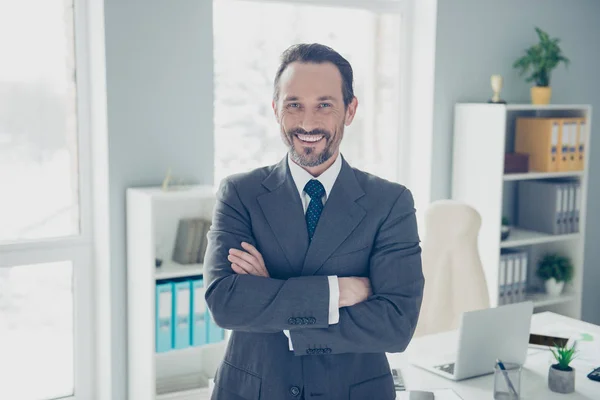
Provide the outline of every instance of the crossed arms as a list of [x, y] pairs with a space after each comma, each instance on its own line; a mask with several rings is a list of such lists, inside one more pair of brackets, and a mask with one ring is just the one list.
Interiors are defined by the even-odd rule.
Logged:
[[[421, 255], [412, 196], [407, 189], [401, 193], [378, 232], [369, 263], [369, 279], [340, 278], [340, 321], [334, 325], [328, 324], [329, 302], [328, 276], [302, 276], [284, 280], [270, 278], [261, 255], [254, 247], [249, 215], [231, 181], [224, 180], [219, 189], [205, 259], [206, 301], [216, 323], [223, 328], [241, 331], [273, 333], [289, 330], [296, 355], [316, 354], [311, 349], [326, 346], [329, 354], [369, 352], [396, 352], [405, 350], [415, 329], [420, 308], [424, 281], [421, 268]], [[373, 294], [366, 297], [371, 288]]]

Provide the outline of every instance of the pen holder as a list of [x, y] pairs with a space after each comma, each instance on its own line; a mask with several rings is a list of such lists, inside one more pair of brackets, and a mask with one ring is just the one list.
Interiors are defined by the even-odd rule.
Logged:
[[504, 363], [505, 370], [502, 370], [497, 364], [494, 369], [494, 400], [519, 400], [521, 392], [521, 371], [522, 369], [521, 365], [512, 363]]

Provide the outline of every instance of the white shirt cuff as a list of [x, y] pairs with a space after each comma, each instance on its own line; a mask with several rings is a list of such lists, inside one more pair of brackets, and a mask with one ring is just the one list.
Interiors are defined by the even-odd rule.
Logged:
[[330, 291], [329, 300], [329, 313], [328, 322], [330, 325], [339, 323], [339, 284], [337, 276], [328, 276], [329, 287]]
[[293, 347], [289, 330], [284, 330], [283, 332], [286, 337], [287, 335], [289, 347], [290, 352], [291, 351], [293, 351]]
[[[337, 276], [328, 276], [329, 290], [329, 309], [328, 324], [337, 324], [339, 321], [339, 284]], [[288, 338], [289, 351], [293, 351], [293, 346], [289, 330], [283, 330], [284, 335]]]

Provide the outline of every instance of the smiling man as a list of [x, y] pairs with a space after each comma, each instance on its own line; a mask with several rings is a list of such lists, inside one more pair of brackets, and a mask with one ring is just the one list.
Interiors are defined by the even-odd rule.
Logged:
[[344, 135], [344, 127], [351, 124], [359, 105], [353, 91], [353, 73], [349, 62], [331, 48], [318, 44], [299, 44], [284, 51], [274, 82], [273, 108], [288, 154], [278, 164], [225, 178], [219, 188], [205, 259], [206, 301], [217, 324], [232, 331], [225, 357], [218, 370], [212, 399], [218, 400], [347, 399], [395, 399], [393, 382], [385, 352], [403, 352], [413, 335], [420, 310], [424, 282], [421, 266], [421, 253], [412, 195], [408, 189], [351, 167], [340, 153], [339, 147]]

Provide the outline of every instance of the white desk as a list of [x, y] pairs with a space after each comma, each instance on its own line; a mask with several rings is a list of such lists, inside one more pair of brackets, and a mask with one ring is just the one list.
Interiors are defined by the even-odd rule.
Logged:
[[[493, 395], [493, 374], [456, 382], [452, 381], [409, 364], [408, 360], [422, 351], [445, 354], [454, 347], [457, 339], [457, 332], [447, 332], [413, 339], [405, 353], [388, 354], [388, 359], [392, 368], [399, 368], [402, 373], [407, 390], [429, 390], [451, 388], [465, 400], [491, 400]], [[547, 384], [548, 369], [553, 362], [549, 350], [542, 350], [532, 349], [522, 370], [521, 400], [600, 400], [600, 382], [590, 381], [586, 375], [595, 367], [600, 366], [600, 361], [596, 364], [591, 364], [586, 361], [574, 361], [572, 365], [576, 370], [575, 392], [568, 395], [554, 393], [549, 390]], [[594, 335], [594, 342], [596, 346], [600, 346], [600, 326], [594, 325], [548, 312], [533, 315], [531, 327], [531, 333], [546, 333], [559, 323], [573, 332], [588, 332]], [[210, 396], [207, 388], [190, 392], [188, 396], [184, 394], [162, 396], [159, 400], [208, 400]], [[597, 356], [600, 357], [600, 347]]]
[[[447, 332], [413, 339], [406, 352], [398, 354], [388, 354], [388, 359], [392, 368], [399, 368], [402, 373], [407, 390], [429, 390], [445, 388], [451, 388], [465, 400], [473, 400], [492, 399], [493, 394], [493, 374], [456, 382], [452, 381], [409, 364], [410, 357], [416, 357], [422, 351], [446, 354], [456, 346], [457, 332]], [[575, 393], [567, 395], [551, 392], [547, 385], [548, 369], [552, 363], [551, 353], [547, 350], [537, 350], [531, 349], [523, 369], [521, 379], [521, 391], [523, 400], [567, 400], [575, 399], [600, 400], [600, 383], [588, 379], [587, 374], [595, 367], [599, 367], [600, 363], [593, 365], [586, 360], [575, 360], [572, 365], [576, 371]], [[595, 346], [600, 346], [600, 326], [594, 325], [549, 312], [534, 314], [532, 320], [531, 333], [547, 333], [559, 324], [565, 326], [574, 332], [584, 331], [593, 334]], [[600, 348], [596, 354], [600, 355]]]

